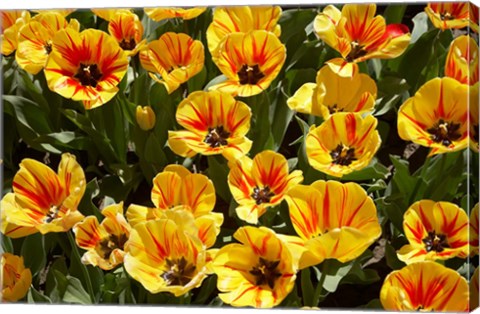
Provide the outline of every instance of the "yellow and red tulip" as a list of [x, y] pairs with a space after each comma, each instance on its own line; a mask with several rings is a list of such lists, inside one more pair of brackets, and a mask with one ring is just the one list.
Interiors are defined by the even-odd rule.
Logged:
[[437, 3], [428, 3], [426, 7], [425, 6], [425, 11], [427, 14], [434, 27], [438, 28], [442, 30], [451, 29], [460, 29], [469, 26], [470, 22], [469, 3], [467, 2], [439, 2]]
[[0, 40], [1, 42], [1, 53], [6, 56], [10, 55], [17, 49], [18, 41], [18, 35], [20, 28], [24, 25], [29, 22], [30, 18], [30, 13], [27, 11], [14, 10], [8, 11], [4, 11], [0, 11], [1, 29], [0, 28], [1, 34]]
[[472, 210], [470, 214], [469, 221], [469, 237], [470, 247], [472, 254], [478, 254], [479, 252], [479, 223], [480, 225], [479, 218], [479, 203], [477, 203]]
[[1, 257], [0, 280], [0, 301], [5, 302], [14, 302], [23, 298], [27, 293], [32, 282], [32, 275], [30, 269], [24, 267], [23, 257], [14, 255], [9, 253], [3, 253]]
[[78, 210], [78, 206], [86, 188], [85, 177], [83, 170], [72, 154], [64, 153], [58, 168], [58, 174], [47, 166], [33, 159], [24, 159], [20, 164], [20, 169], [13, 178], [14, 201], [10, 193], [4, 197], [3, 201], [11, 205], [2, 208], [6, 217], [6, 221], [11, 224], [28, 228], [35, 228], [43, 234], [50, 232], [66, 232], [85, 217]]
[[358, 113], [344, 113], [340, 112], [333, 115], [318, 127], [312, 127], [306, 137], [306, 151], [309, 164], [314, 168], [318, 170], [333, 176], [339, 177], [364, 168], [369, 164], [379, 148], [381, 143], [380, 135], [376, 129], [377, 124], [377, 120], [374, 116], [369, 115], [364, 118]]
[[479, 307], [479, 292], [480, 290], [479, 279], [480, 274], [479, 273], [479, 267], [477, 266], [474, 271], [469, 283], [470, 301], [470, 311], [472, 311]]
[[235, 96], [247, 97], [259, 94], [269, 87], [280, 71], [286, 59], [286, 48], [277, 37], [275, 34], [264, 30], [256, 30], [246, 33], [232, 33], [222, 38], [211, 59], [226, 77], [226, 81], [210, 87], [210, 90], [217, 90], [231, 94]]
[[90, 10], [97, 16], [101, 18], [106, 21], [110, 22], [115, 16], [118, 13], [132, 13], [132, 10], [127, 8], [123, 8], [103, 9], [97, 9], [99, 8]]
[[469, 87], [469, 96], [468, 94], [469, 100], [469, 124], [470, 128], [469, 135], [469, 141], [470, 147], [474, 152], [479, 152], [479, 82]]
[[185, 83], [192, 77], [199, 73], [204, 68], [204, 47], [201, 41], [192, 39], [188, 34], [180, 33], [167, 32], [158, 39], [151, 42], [148, 45], [140, 54], [141, 65], [148, 71], [151, 78], [164, 85], [168, 93], [170, 94], [179, 88], [181, 84]]
[[250, 150], [252, 143], [246, 136], [250, 128], [251, 109], [245, 103], [238, 101], [231, 95], [217, 91], [213, 91], [207, 92], [200, 91], [192, 93], [178, 105], [176, 116], [176, 120], [186, 130], [173, 131], [169, 131], [169, 136], [168, 143], [173, 152], [183, 157], [192, 157], [198, 153], [204, 155], [212, 155], [221, 154], [228, 159], [234, 159], [243, 156]]
[[400, 24], [391, 24], [387, 25], [383, 16], [375, 16], [376, 8], [376, 4], [345, 4], [341, 11], [332, 5], [328, 5], [322, 12], [318, 14], [314, 21], [314, 28], [317, 35], [328, 45], [339, 52], [343, 58], [336, 58], [327, 62], [334, 72], [346, 77], [351, 77], [354, 73], [358, 72], [358, 67], [357, 63], [373, 58], [389, 59], [398, 57], [405, 51], [410, 41], [410, 34], [407, 26]]
[[286, 158], [282, 155], [273, 151], [266, 150], [256, 155], [253, 160], [245, 156], [234, 163], [230, 170], [228, 177], [228, 184], [235, 200], [239, 205], [236, 209], [237, 216], [244, 221], [254, 224], [258, 223], [258, 218], [264, 214], [269, 207], [275, 206], [281, 203], [289, 189], [303, 181], [302, 171], [296, 170], [289, 174], [288, 164]]
[[124, 265], [126, 270], [134, 279], [139, 281], [150, 293], [169, 292], [177, 296], [183, 295], [194, 288], [199, 287], [208, 274], [208, 266], [207, 253], [203, 244], [198, 238], [186, 232], [171, 219], [159, 219], [137, 224], [131, 231], [130, 237], [125, 246], [127, 253], [124, 258]]
[[354, 112], [365, 113], [373, 110], [377, 92], [376, 82], [367, 75], [362, 73], [354, 73], [352, 77], [343, 77], [333, 72], [329, 66], [324, 66], [317, 72], [316, 83], [306, 83], [299, 88], [293, 96], [287, 100], [287, 103], [292, 110], [304, 113], [322, 117], [326, 119], [332, 114], [339, 112]]
[[359, 185], [352, 182], [344, 184], [336, 181], [320, 181], [313, 182], [310, 186], [297, 185], [288, 191], [286, 199], [289, 207], [290, 218], [296, 232], [304, 242], [305, 252], [300, 260], [299, 268], [301, 269], [321, 263], [326, 259], [336, 259], [343, 263], [353, 260], [362, 254], [381, 234], [381, 227], [378, 220], [376, 207], [373, 201]]
[[207, 30], [206, 34], [208, 43], [208, 47], [212, 55], [217, 48], [224, 37], [234, 32], [246, 33], [253, 30], [265, 30], [274, 33], [277, 37], [280, 36], [281, 30], [280, 25], [277, 24], [282, 12], [281, 6], [235, 6], [233, 7], [215, 7], [213, 15], [213, 20]]
[[82, 221], [76, 224], [73, 228], [75, 235], [75, 240], [78, 246], [87, 251], [83, 256], [81, 260], [83, 264], [97, 266], [105, 270], [111, 270], [123, 262], [123, 258], [125, 254], [124, 249], [124, 245], [129, 236], [131, 228], [127, 222], [123, 215], [123, 202], [118, 204], [114, 204], [104, 208], [101, 212], [105, 217], [100, 224], [96, 216], [88, 216]]
[[52, 42], [54, 37], [57, 32], [68, 27], [78, 32], [80, 27], [80, 25], [78, 21], [72, 18], [69, 23], [61, 14], [53, 12], [44, 12], [35, 16], [24, 26], [20, 28], [18, 39], [18, 46], [16, 52], [16, 60], [19, 66], [31, 74], [36, 74], [42, 70], [45, 66], [48, 58], [52, 50]]
[[473, 85], [479, 81], [479, 52], [478, 45], [473, 38], [467, 35], [462, 35], [453, 40], [450, 46], [445, 65], [445, 76], [451, 77], [463, 84]]
[[411, 311], [434, 312], [468, 312], [469, 308], [469, 289], [467, 281], [457, 272], [442, 265], [434, 262], [422, 262], [408, 265], [400, 270], [394, 271], [387, 276], [382, 286], [380, 293], [380, 300], [385, 310], [392, 311]]
[[274, 231], [264, 227], [257, 228], [248, 226], [239, 228], [234, 234], [234, 238], [240, 242], [226, 245], [220, 249], [213, 262], [213, 269], [218, 277], [217, 286], [220, 291], [219, 298], [225, 303], [237, 307], [247, 306], [259, 308], [270, 308], [279, 304], [293, 289], [295, 282], [297, 268], [293, 261], [292, 255], [284, 242], [278, 237]]
[[64, 17], [66, 17], [72, 13], [76, 11], [76, 9], [42, 9], [38, 10], [30, 10], [30, 11], [41, 14], [42, 13], [46, 13], [46, 12], [59, 14], [63, 16]]
[[55, 92], [66, 98], [70, 98], [75, 101], [82, 101], [86, 109], [91, 109], [103, 105], [114, 97], [119, 90], [117, 86], [126, 73], [128, 65], [127, 56], [114, 39], [104, 32], [94, 29], [88, 29], [79, 33], [69, 27], [58, 32], [54, 38], [51, 52], [45, 68], [45, 74], [49, 88]]
[[206, 7], [184, 8], [167, 7], [163, 8], [145, 8], [144, 11], [147, 16], [153, 20], [158, 22], [165, 19], [178, 18], [185, 20], [188, 20], [196, 18], [206, 10]]
[[466, 148], [468, 145], [468, 94], [469, 90], [468, 85], [462, 84], [454, 79], [447, 77], [442, 78], [435, 78], [427, 82], [411, 97], [399, 108], [398, 119], [398, 130], [400, 137], [404, 140], [411, 141], [420, 145], [432, 148], [431, 155], [456, 151]]
[[399, 259], [408, 264], [428, 260], [444, 260], [456, 257], [465, 258], [470, 254], [469, 247], [469, 220], [465, 211], [453, 203], [445, 202], [436, 202], [429, 200], [422, 200], [411, 205], [404, 215], [403, 227], [407, 239], [409, 243], [401, 248], [397, 253]]
[[0, 206], [1, 210], [0, 211], [0, 232], [4, 235], [11, 238], [17, 238], [24, 237], [31, 234], [39, 232], [38, 230], [34, 225], [24, 226], [14, 224], [9, 221], [8, 216], [14, 216], [16, 212], [22, 212], [22, 210], [15, 201], [15, 193], [7, 193], [1, 201]]
[[119, 44], [122, 49], [126, 52], [128, 56], [134, 56], [146, 43], [146, 39], [142, 40], [144, 28], [140, 20], [136, 14], [126, 10], [117, 12], [109, 21], [108, 30], [111, 36], [114, 37]]

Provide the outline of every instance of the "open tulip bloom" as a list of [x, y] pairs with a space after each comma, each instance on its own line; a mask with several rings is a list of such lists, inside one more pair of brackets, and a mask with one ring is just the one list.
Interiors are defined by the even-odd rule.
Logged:
[[334, 72], [338, 73], [342, 76], [349, 77], [358, 71], [358, 67], [357, 63], [373, 58], [389, 59], [398, 57], [405, 51], [410, 41], [410, 34], [407, 26], [400, 24], [386, 24], [384, 17], [380, 16], [375, 16], [376, 8], [376, 4], [345, 4], [341, 11], [332, 5], [326, 6], [324, 10], [316, 16], [314, 23], [314, 29], [318, 36], [327, 44], [341, 54], [342, 58], [336, 58], [327, 62]]

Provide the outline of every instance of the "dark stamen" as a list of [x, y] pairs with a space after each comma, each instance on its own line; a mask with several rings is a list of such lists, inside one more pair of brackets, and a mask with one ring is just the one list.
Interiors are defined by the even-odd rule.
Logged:
[[273, 290], [275, 282], [282, 274], [276, 269], [281, 260], [275, 261], [268, 261], [260, 257], [258, 264], [249, 271], [249, 273], [255, 276], [255, 285], [259, 286], [266, 284]]
[[447, 147], [451, 145], [453, 141], [457, 140], [461, 138], [461, 134], [459, 133], [460, 125], [459, 123], [446, 122], [441, 118], [438, 123], [431, 128], [427, 129], [427, 132], [431, 134], [431, 139], [435, 142], [440, 143]]
[[247, 84], [254, 85], [258, 83], [265, 75], [261, 72], [259, 66], [257, 65], [251, 66], [247, 65], [243, 65], [239, 72], [237, 73], [239, 78], [240, 84], [244, 85]]
[[212, 128], [208, 128], [208, 133], [204, 140], [204, 142], [210, 145], [210, 147], [215, 148], [228, 145], [228, 141], [227, 140], [230, 135], [230, 133], [225, 130], [223, 126], [217, 126], [219, 127]]
[[442, 12], [444, 13], [440, 13], [440, 17], [442, 21], [448, 20], [452, 20], [456, 18], [449, 12]]
[[45, 43], [44, 47], [47, 54], [50, 54], [52, 51], [52, 44], [50, 43]]
[[262, 189], [257, 186], [253, 189], [253, 193], [251, 195], [252, 198], [255, 199], [257, 205], [259, 205], [263, 203], [269, 203], [271, 198], [272, 197], [276, 195], [271, 191], [269, 186], [266, 186]]
[[124, 50], [132, 50], [136, 47], [136, 43], [135, 39], [131, 38], [133, 39], [128, 40], [124, 39], [123, 38], [119, 45]]
[[365, 50], [363, 45], [358, 44], [358, 42], [354, 41], [352, 42], [351, 43], [351, 50], [350, 52], [345, 59], [346, 59], [347, 62], [352, 62], [356, 59], [361, 57], [367, 54], [367, 51]]
[[125, 234], [121, 234], [120, 236], [115, 235], [111, 235], [107, 238], [102, 240], [97, 247], [97, 251], [102, 258], [104, 259], [108, 259], [113, 250], [118, 248], [123, 249], [125, 242], [128, 240], [126, 235]]
[[343, 112], [344, 110], [343, 108], [339, 108], [336, 103], [335, 105], [334, 103], [334, 105], [328, 107], [330, 115], [331, 114], [333, 114], [339, 112]]
[[165, 281], [167, 285], [177, 285], [184, 286], [191, 281], [195, 274], [196, 266], [192, 264], [188, 264], [187, 260], [183, 256], [179, 259], [174, 260], [166, 259], [166, 266], [168, 270], [164, 272], [161, 276]]
[[332, 163], [337, 164], [344, 166], [346, 166], [350, 165], [353, 161], [357, 160], [357, 158], [355, 158], [355, 149], [353, 148], [347, 148], [349, 147], [342, 145], [344, 144], [339, 144], [334, 150], [330, 152], [330, 156], [332, 157]]
[[102, 76], [102, 74], [99, 70], [97, 65], [96, 64], [86, 65], [82, 63], [81, 62], [78, 72], [73, 76], [78, 79], [83, 86], [91, 86], [95, 88], [96, 87], [98, 82]]
[[432, 232], [428, 232], [428, 236], [426, 238], [422, 239], [422, 241], [425, 245], [426, 251], [428, 252], [432, 251], [441, 252], [446, 248], [450, 247], [447, 241], [447, 239], [445, 235], [441, 234], [436, 234], [435, 231], [430, 231]]

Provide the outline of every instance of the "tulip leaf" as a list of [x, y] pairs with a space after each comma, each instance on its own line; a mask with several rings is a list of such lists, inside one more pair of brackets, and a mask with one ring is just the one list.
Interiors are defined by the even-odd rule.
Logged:
[[192, 304], [206, 304], [208, 300], [214, 296], [214, 292], [216, 288], [217, 279], [215, 274], [205, 279], [200, 288], [198, 293], [195, 298], [195, 299]]
[[322, 276], [326, 276], [324, 281], [323, 288], [329, 292], [335, 292], [341, 280], [348, 274], [350, 270], [353, 266], [353, 261], [345, 263], [342, 263], [334, 259], [323, 260], [321, 267], [327, 269], [323, 270], [318, 270], [318, 268], [316, 272], [317, 278], [320, 282]]
[[378, 309], [382, 310], [384, 309], [379, 299], [377, 298], [369, 301], [368, 303], [361, 307], [361, 308], [370, 309]]
[[343, 181], [362, 181], [372, 179], [386, 179], [390, 172], [384, 165], [379, 162], [377, 158], [374, 157], [368, 166], [362, 169], [343, 176], [341, 179]]
[[411, 33], [411, 37], [410, 44], [414, 44], [428, 29], [428, 16], [426, 12], [419, 12], [412, 20], [412, 21], [414, 25], [413, 29]]
[[57, 270], [53, 270], [57, 284], [57, 289], [60, 294], [62, 302], [73, 304], [91, 304], [90, 296], [88, 294], [84, 289], [81, 284], [80, 280], [74, 277], [67, 275], [66, 276]]
[[311, 273], [309, 268], [302, 269], [300, 274], [301, 280], [301, 290], [303, 299], [303, 303], [306, 305], [313, 306], [314, 300], [314, 293], [315, 289], [313, 286], [311, 277]]
[[386, 24], [401, 23], [405, 12], [406, 11], [407, 5], [403, 4], [396, 4], [392, 3], [386, 8], [383, 14]]
[[231, 192], [230, 192], [228, 184], [226, 184], [229, 171], [228, 167], [226, 163], [219, 161], [224, 158], [220, 156], [207, 156], [208, 164], [208, 176], [212, 181], [214, 185], [216, 193], [226, 202], [229, 203], [232, 198]]
[[25, 267], [30, 268], [33, 277], [39, 273], [41, 269], [45, 268], [46, 262], [46, 254], [44, 245], [44, 241], [43, 237], [41, 233], [36, 233], [28, 236], [24, 239], [21, 250], [21, 255], [23, 256], [24, 260]]
[[392, 162], [395, 168], [392, 179], [393, 184], [399, 191], [407, 201], [413, 191], [412, 191], [415, 185], [416, 181], [415, 177], [411, 176], [409, 169], [409, 162], [399, 157], [400, 156], [390, 155], [390, 159]]
[[28, 292], [27, 297], [27, 302], [30, 303], [47, 303], [51, 304], [52, 303], [51, 299], [47, 296], [43, 294], [38, 291], [32, 286], [31, 286]]
[[397, 270], [403, 268], [405, 265], [405, 263], [399, 260], [395, 249], [391, 244], [387, 242], [385, 248], [385, 252], [386, 262], [389, 267], [393, 270]]
[[93, 178], [86, 186], [86, 189], [78, 207], [79, 211], [84, 215], [88, 216], [89, 215], [95, 215], [100, 222], [104, 218], [97, 206], [93, 203], [93, 199], [100, 194], [100, 190], [97, 178]]

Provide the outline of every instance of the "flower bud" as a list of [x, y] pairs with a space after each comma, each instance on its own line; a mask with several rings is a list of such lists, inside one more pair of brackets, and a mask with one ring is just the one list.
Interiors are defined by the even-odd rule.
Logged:
[[155, 126], [156, 118], [155, 114], [151, 107], [149, 106], [142, 107], [137, 105], [136, 110], [136, 119], [138, 124], [142, 130], [147, 131], [151, 129]]
[[0, 273], [2, 273], [0, 284], [0, 302], [14, 302], [23, 298], [27, 293], [32, 281], [32, 275], [30, 269], [24, 267], [23, 257], [14, 255], [9, 253], [3, 253], [0, 257], [1, 262], [0, 267]]

